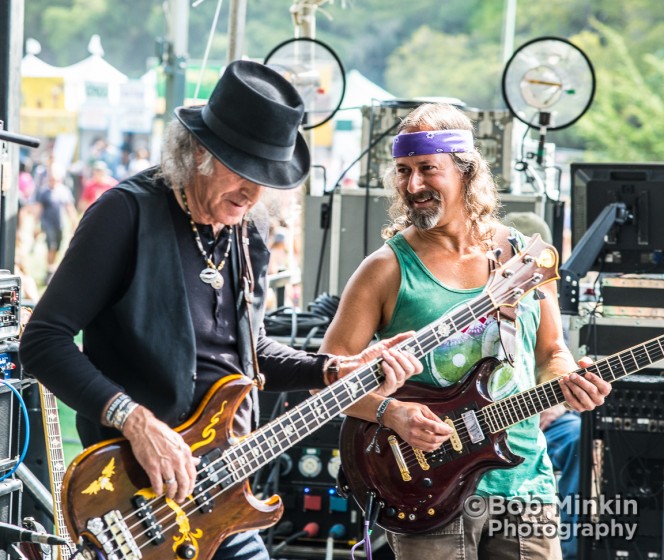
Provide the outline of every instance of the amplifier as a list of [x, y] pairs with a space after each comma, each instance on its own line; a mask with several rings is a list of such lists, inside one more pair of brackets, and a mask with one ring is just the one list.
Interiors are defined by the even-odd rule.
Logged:
[[[613, 385], [613, 390], [603, 406], [582, 415], [581, 464], [581, 496], [596, 506], [582, 521], [589, 521], [608, 530], [601, 539], [581, 536], [579, 540], [579, 559], [584, 560], [662, 558], [664, 480], [664, 376], [636, 375], [616, 381]], [[630, 540], [625, 528], [631, 524], [636, 532]]]
[[8, 270], [0, 270], [0, 340], [4, 340], [10, 338], [19, 336], [20, 330], [20, 310], [21, 302], [20, 298], [21, 286], [20, 277], [15, 275], [10, 274]]
[[[664, 334], [664, 318], [607, 317], [586, 315], [588, 316], [571, 316], [567, 327], [568, 345], [573, 354], [577, 359], [583, 356], [589, 356], [594, 359], [608, 356], [642, 343]], [[650, 374], [658, 374], [664, 370], [664, 359], [641, 371]]]
[[603, 303], [603, 315], [609, 316], [664, 317], [664, 280], [648, 278], [618, 277], [611, 277], [602, 279], [601, 286], [601, 291]]
[[[21, 480], [10, 478], [0, 482], [0, 522], [7, 523], [14, 525], [20, 524], [21, 514], [21, 503], [22, 485]], [[12, 553], [11, 547], [4, 550], [0, 550], [0, 560], [3, 560], [16, 557]]]
[[[340, 464], [338, 440], [342, 417], [332, 420], [291, 448], [278, 459], [257, 474], [251, 486], [254, 493], [262, 499], [276, 493], [282, 498], [285, 508], [284, 514], [279, 524], [265, 533], [263, 537], [266, 542], [278, 545], [291, 534], [302, 530], [304, 526], [312, 522], [318, 524], [318, 534], [313, 537], [303, 537], [283, 548], [284, 556], [290, 558], [304, 558], [325, 557], [330, 531], [343, 536], [334, 539], [334, 558], [350, 558], [350, 548], [363, 538], [363, 515], [354, 500], [341, 497], [336, 490], [336, 479]], [[261, 416], [261, 424], [267, 423], [273, 416], [281, 415], [310, 396], [306, 391], [280, 393], [259, 392]], [[389, 549], [384, 540], [374, 546], [375, 549], [382, 545]], [[357, 551], [354, 557], [363, 558], [365, 553]]]

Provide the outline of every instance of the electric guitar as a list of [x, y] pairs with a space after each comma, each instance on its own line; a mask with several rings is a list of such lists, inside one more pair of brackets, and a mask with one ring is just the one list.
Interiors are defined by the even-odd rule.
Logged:
[[[507, 443], [507, 428], [563, 402], [564, 397], [558, 381], [554, 379], [494, 402], [490, 398], [488, 389], [489, 377], [501, 363], [493, 357], [481, 359], [456, 385], [443, 389], [408, 381], [394, 396], [400, 400], [426, 404], [432, 411], [454, 428], [453, 436], [434, 452], [424, 452], [410, 446], [388, 429], [381, 430], [376, 434], [377, 424], [350, 417], [344, 419], [340, 436], [340, 455], [343, 472], [342, 489], [351, 493], [362, 508], [369, 492], [380, 509], [375, 512], [378, 524], [389, 531], [406, 534], [427, 532], [445, 525], [461, 513], [464, 501], [473, 494], [483, 473], [493, 468], [512, 468], [523, 462], [523, 458], [513, 453]], [[590, 372], [609, 382], [631, 374], [664, 358], [664, 335], [598, 361], [586, 368], [577, 369], [574, 373], [581, 375]]]
[[[64, 515], [70, 535], [83, 540], [83, 554], [85, 558], [166, 560], [182, 558], [207, 560], [212, 557], [220, 542], [229, 535], [245, 530], [269, 527], [277, 522], [283, 513], [283, 504], [277, 495], [261, 501], [251, 494], [247, 478], [379, 386], [383, 378], [380, 368], [380, 360], [376, 359], [356, 370], [242, 439], [237, 439], [232, 430], [233, 419], [238, 408], [251, 389], [252, 381], [243, 375], [232, 375], [219, 380], [208, 392], [191, 418], [177, 429], [196, 456], [201, 458], [195, 490], [182, 505], [154, 492], [145, 473], [134, 458], [128, 441], [121, 438], [100, 443], [83, 451], [69, 466], [63, 484]], [[513, 306], [528, 292], [557, 278], [557, 253], [536, 235], [524, 250], [493, 272], [484, 291], [459, 309], [433, 322], [399, 345], [402, 350], [420, 354], [435, 348], [451, 335], [469, 326], [476, 319], [503, 305]]]
[[66, 466], [64, 455], [57, 403], [56, 397], [44, 386], [39, 382], [40, 399], [41, 403], [44, 431], [46, 438], [46, 448], [54, 509], [54, 520], [55, 534], [67, 540], [70, 546], [54, 546], [54, 560], [69, 560], [71, 553], [75, 546], [68, 534], [65, 523], [62, 506], [61, 492]]

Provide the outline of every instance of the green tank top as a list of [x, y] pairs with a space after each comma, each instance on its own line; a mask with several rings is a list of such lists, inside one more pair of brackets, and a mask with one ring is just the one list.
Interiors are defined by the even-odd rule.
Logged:
[[[416, 331], [481, 293], [483, 288], [459, 289], [449, 287], [441, 282], [428, 270], [402, 235], [399, 233], [386, 242], [397, 257], [401, 271], [401, 283], [391, 321], [378, 333], [380, 338], [388, 338], [398, 333], [410, 330]], [[512, 451], [526, 460], [513, 469], [495, 469], [488, 472], [481, 478], [476, 493], [480, 495], [494, 495], [527, 500], [536, 496], [545, 503], [555, 503], [555, 483], [551, 463], [546, 452], [546, 440], [539, 427], [539, 416], [535, 416], [507, 429], [508, 443]], [[504, 357], [498, 334], [498, 324], [493, 316], [477, 320], [462, 332], [457, 333], [422, 358], [423, 372], [411, 380], [445, 388], [455, 383], [480, 359], [487, 356]], [[536, 384], [534, 349], [540, 317], [539, 303], [529, 294], [518, 303], [515, 367], [505, 365], [495, 371], [490, 379], [489, 388], [492, 398], [497, 400], [532, 387]], [[524, 243], [524, 237], [513, 230], [520, 244]]]

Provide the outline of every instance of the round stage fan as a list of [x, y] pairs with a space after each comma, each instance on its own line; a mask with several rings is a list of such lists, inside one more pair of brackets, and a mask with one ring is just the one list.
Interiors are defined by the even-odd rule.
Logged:
[[577, 47], [567, 40], [554, 37], [543, 37], [532, 40], [518, 48], [507, 63], [502, 78], [502, 91], [506, 104], [515, 117], [530, 127], [544, 127], [550, 130], [562, 129], [576, 122], [590, 107], [595, 93], [595, 77], [592, 65], [587, 56]]
[[266, 56], [264, 63], [280, 73], [293, 84], [303, 98], [305, 106], [305, 114], [303, 126], [305, 130], [317, 127], [330, 120], [339, 108], [343, 100], [346, 86], [345, 73], [340, 60], [331, 48], [316, 39], [306, 38], [294, 38], [281, 43]]

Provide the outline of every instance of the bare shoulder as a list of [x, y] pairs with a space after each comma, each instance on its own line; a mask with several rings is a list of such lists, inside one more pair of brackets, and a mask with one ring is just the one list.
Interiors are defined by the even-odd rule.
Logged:
[[349, 281], [348, 286], [356, 289], [359, 284], [372, 291], [381, 290], [387, 287], [393, 287], [395, 281], [400, 282], [400, 271], [397, 259], [391, 248], [385, 244], [364, 259]]

